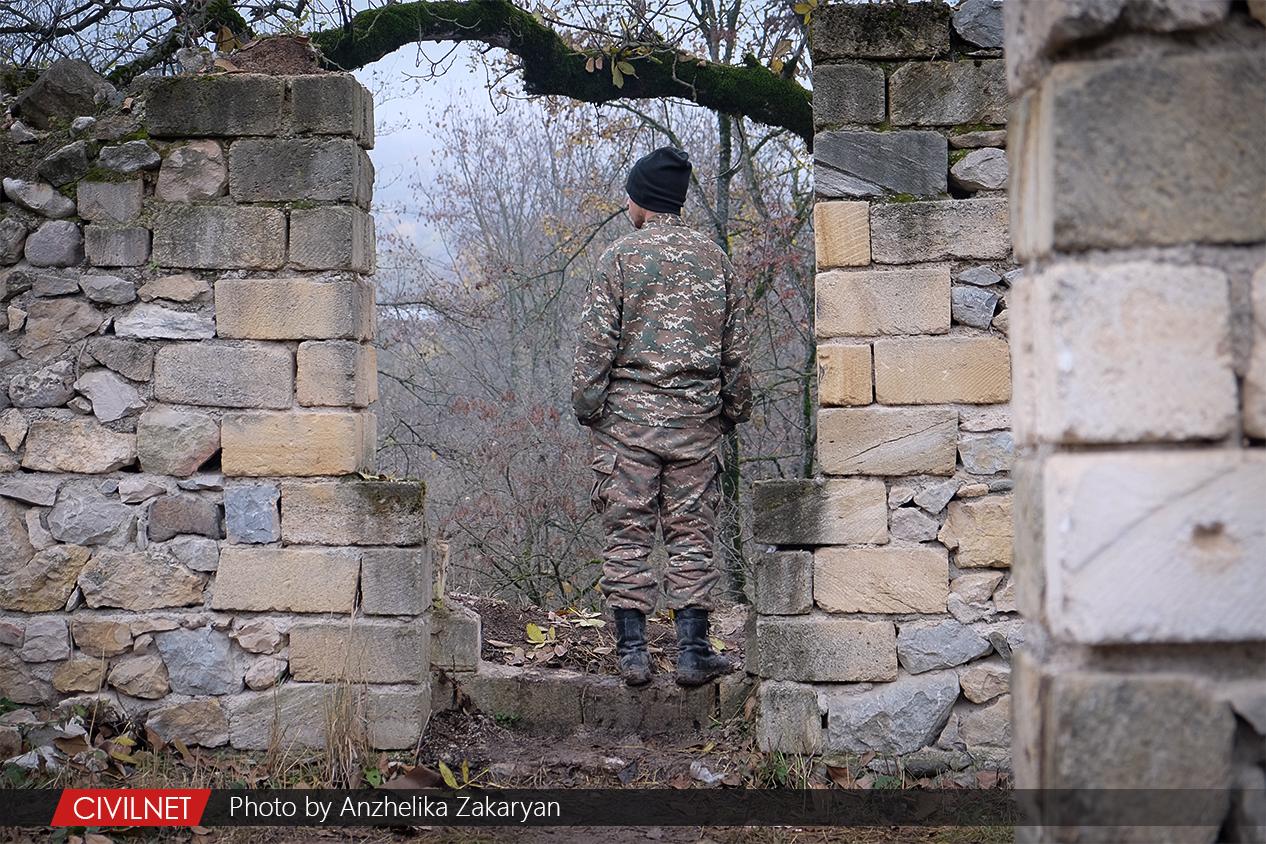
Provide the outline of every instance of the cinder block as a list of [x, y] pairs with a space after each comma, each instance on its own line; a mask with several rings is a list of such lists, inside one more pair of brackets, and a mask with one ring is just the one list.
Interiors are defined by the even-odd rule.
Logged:
[[934, 404], [955, 402], [985, 404], [1005, 402], [1010, 399], [1011, 379], [1008, 345], [1002, 338], [983, 336], [954, 336], [891, 339], [877, 340], [874, 345], [875, 391], [877, 400], [885, 404]]
[[1016, 210], [1016, 253], [1025, 259], [1060, 251], [1198, 242], [1247, 243], [1266, 239], [1266, 145], [1261, 144], [1262, 126], [1266, 124], [1266, 54], [1259, 50], [1209, 51], [1183, 56], [1164, 55], [1058, 64], [1019, 108], [1013, 125], [1011, 197]]
[[220, 269], [279, 269], [284, 262], [286, 247], [286, 219], [283, 211], [275, 208], [170, 204], [159, 206], [155, 214], [153, 242], [153, 259], [160, 267]]
[[960, 124], [1006, 124], [1009, 103], [1003, 60], [978, 61], [912, 62], [899, 67], [889, 79], [889, 97], [891, 118], [894, 125], [949, 126]]
[[881, 548], [855, 548], [833, 547], [815, 549], [813, 584], [815, 604], [827, 612], [904, 613], [945, 613], [948, 594], [948, 553], [942, 548], [913, 544], [888, 546]]
[[897, 675], [896, 637], [894, 624], [887, 621], [867, 621], [817, 614], [789, 616], [759, 616], [756, 622], [756, 665], [748, 667], [764, 678], [810, 682], [870, 682], [895, 680]]
[[871, 209], [871, 247], [873, 260], [878, 263], [908, 263], [956, 258], [967, 259], [999, 259], [1008, 257], [1012, 248], [1008, 225], [1007, 201], [999, 198], [975, 198], [966, 200], [894, 203], [875, 203]]
[[233, 142], [229, 149], [230, 196], [237, 202], [276, 202], [281, 201], [348, 202], [367, 208], [372, 194], [373, 168], [367, 155], [354, 140], [341, 138], [287, 138], [283, 139], [246, 139]]
[[113, 227], [94, 224], [85, 227], [84, 234], [85, 250], [88, 262], [96, 266], [106, 267], [135, 266], [144, 265], [150, 258], [150, 231], [143, 227]]
[[281, 485], [282, 541], [289, 543], [332, 545], [422, 545], [426, 537], [424, 514], [425, 486], [420, 482], [388, 481], [371, 481], [357, 479], [345, 481], [286, 482]]
[[950, 7], [939, 3], [911, 4], [899, 10], [899, 24], [894, 26], [894, 9], [880, 4], [833, 4], [815, 9], [812, 17], [810, 41], [815, 68], [834, 59], [877, 59], [930, 58], [948, 54], [950, 47]]
[[429, 653], [429, 624], [424, 616], [404, 624], [359, 621], [329, 622], [301, 622], [292, 627], [289, 634], [291, 675], [298, 681], [343, 681], [355, 683], [420, 683], [429, 679], [430, 665], [424, 655]]
[[478, 613], [462, 605], [449, 603], [442, 608], [436, 608], [431, 614], [432, 632], [430, 657], [432, 666], [439, 669], [466, 672], [476, 670], [480, 661], [481, 645], [481, 620]]
[[882, 481], [867, 479], [773, 480], [757, 482], [754, 488], [754, 538], [759, 542], [780, 545], [845, 544], [852, 543], [884, 543], [888, 541], [888, 511], [885, 486]]
[[876, 124], [884, 122], [886, 105], [884, 70], [878, 66], [853, 62], [851, 63], [818, 65], [813, 68], [813, 111], [815, 126], [849, 124]]
[[957, 411], [952, 408], [898, 408], [869, 406], [856, 408], [822, 408], [818, 415], [818, 458], [824, 472], [831, 475], [863, 474], [870, 475], [953, 474], [957, 459]]
[[356, 208], [344, 206], [329, 206], [313, 209], [295, 209], [291, 213], [290, 263], [302, 269], [345, 269], [368, 273], [375, 269], [376, 247], [373, 217]]
[[225, 412], [222, 425], [222, 470], [226, 476], [297, 477], [348, 474], [373, 471], [375, 460], [374, 444], [375, 418], [373, 413], [336, 411], [320, 412], [296, 412], [256, 411], [252, 412]]
[[291, 125], [295, 132], [303, 134], [332, 135], [345, 135], [353, 138], [364, 148], [373, 148], [374, 142], [373, 100], [371, 94], [350, 74], [321, 74], [291, 77], [289, 81], [292, 107]]
[[147, 94], [145, 108], [145, 125], [150, 135], [157, 137], [241, 136], [276, 134], [280, 128], [285, 94], [285, 78], [258, 74], [218, 74], [159, 78]]
[[212, 609], [263, 612], [273, 611], [318, 613], [323, 612], [350, 613], [354, 607], [361, 553], [356, 549], [336, 548], [272, 547], [226, 544], [221, 549], [211, 603]]
[[164, 402], [222, 407], [283, 409], [291, 406], [293, 399], [294, 365], [292, 352], [282, 344], [201, 342], [182, 344], [172, 344], [160, 347], [154, 360], [154, 379], [155, 397]]
[[756, 728], [758, 745], [761, 751], [803, 754], [821, 753], [823, 741], [822, 711], [819, 704], [817, 691], [812, 685], [780, 681], [765, 681], [759, 685], [759, 712]]
[[364, 548], [361, 559], [361, 605], [364, 612], [370, 615], [418, 615], [430, 609], [433, 597], [433, 580], [432, 557], [428, 546], [408, 548]]
[[859, 344], [823, 343], [817, 347], [818, 398], [820, 406], [846, 406], [870, 404], [873, 400], [872, 354], [870, 345]]
[[869, 203], [862, 201], [825, 201], [816, 203], [814, 207], [814, 232], [817, 269], [821, 270], [835, 267], [864, 266], [870, 264], [869, 215]]
[[812, 553], [808, 551], [776, 551], [763, 553], [757, 556], [754, 564], [753, 603], [757, 613], [765, 615], [796, 615], [810, 612], [813, 605], [812, 583], [813, 567]]
[[310, 341], [299, 344], [297, 355], [297, 397], [299, 404], [307, 406], [346, 406], [365, 407], [377, 400], [377, 369], [376, 350], [372, 345], [349, 341]]
[[948, 265], [858, 270], [837, 270], [818, 274], [815, 279], [816, 295], [815, 331], [819, 338], [842, 336], [873, 336], [891, 334], [916, 334], [943, 333], [949, 330], [951, 320], [950, 305], [950, 277]]
[[216, 327], [218, 336], [251, 339], [343, 339], [366, 340], [372, 338], [374, 321], [373, 285], [362, 279], [325, 281], [306, 278], [258, 278], [254, 279], [219, 279], [215, 286]]
[[925, 196], [940, 194], [947, 190], [948, 150], [945, 137], [936, 132], [920, 131], [901, 131], [881, 132], [854, 130], [820, 132], [814, 138], [814, 188], [817, 195], [837, 197], [863, 197], [880, 196], [886, 193]]

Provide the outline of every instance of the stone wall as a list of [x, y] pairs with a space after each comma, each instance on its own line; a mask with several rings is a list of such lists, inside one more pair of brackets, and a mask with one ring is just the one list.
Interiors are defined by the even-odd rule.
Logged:
[[419, 483], [374, 480], [376, 380], [371, 191], [372, 102], [352, 76], [203, 75], [156, 80], [126, 98], [82, 66], [63, 61], [50, 69], [16, 105], [24, 125], [9, 130], [0, 219], [0, 296], [8, 310], [0, 341], [0, 696], [26, 705], [102, 696], [146, 724], [156, 737], [209, 746], [264, 747], [275, 741], [320, 744], [328, 727], [368, 730], [368, 741], [382, 748], [412, 747], [428, 719], [431, 580]]
[[[1007, 80], [1016, 99], [1010, 142], [1013, 234], [1026, 274], [1014, 295], [1015, 434], [1022, 451], [1017, 467], [1016, 590], [1030, 641], [1015, 663], [1014, 758], [1017, 786], [1048, 789], [1185, 788], [1230, 789], [1208, 828], [1119, 831], [1115, 840], [1260, 841], [1266, 820], [1266, 321], [1266, 4], [1117, 2], [1096, 4], [1048, 0], [1006, 4]], [[1085, 840], [1087, 830], [1022, 828], [1027, 840]], [[1097, 817], [1087, 802], [1078, 817], [1092, 824]]]
[[1008, 104], [1002, 55], [1002, 19], [998, 2], [969, 0], [955, 13], [941, 3], [827, 6], [814, 12], [811, 35], [814, 70], [818, 376], [817, 478], [758, 484], [755, 499], [757, 540], [777, 547], [757, 564], [754, 600], [757, 615], [748, 666], [762, 677], [759, 740], [764, 749], [797, 752], [914, 754], [923, 770], [1008, 763], [1010, 651], [1023, 640], [1010, 576], [1011, 542], [1009, 299], [1018, 278], [1008, 230], [1006, 127]]

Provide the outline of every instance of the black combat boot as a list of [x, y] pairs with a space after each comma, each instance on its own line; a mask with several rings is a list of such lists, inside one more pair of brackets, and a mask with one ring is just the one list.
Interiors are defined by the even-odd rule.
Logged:
[[715, 678], [733, 672], [734, 666], [728, 658], [713, 652], [708, 639], [708, 611], [695, 606], [689, 606], [675, 611], [675, 623], [679, 647], [676, 675], [676, 680], [679, 685], [690, 687], [700, 686]]
[[651, 671], [646, 639], [646, 618], [644, 613], [636, 609], [624, 608], [614, 608], [617, 648], [621, 675], [628, 686], [641, 686], [651, 682]]

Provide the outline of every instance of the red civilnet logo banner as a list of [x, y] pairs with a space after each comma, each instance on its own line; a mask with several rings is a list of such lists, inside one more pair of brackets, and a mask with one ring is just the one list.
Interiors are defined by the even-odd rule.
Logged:
[[52, 826], [194, 826], [199, 824], [210, 796], [210, 789], [66, 789], [62, 792], [52, 819]]

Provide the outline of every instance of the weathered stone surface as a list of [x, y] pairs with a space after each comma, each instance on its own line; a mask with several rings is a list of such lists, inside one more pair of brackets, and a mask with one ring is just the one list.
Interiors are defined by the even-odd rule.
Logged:
[[[26, 225], [14, 216], [0, 216], [0, 266], [8, 266], [16, 263], [23, 257], [25, 241], [28, 231]], [[0, 299], [7, 298], [7, 284], [0, 284]]]
[[958, 402], [989, 404], [1009, 400], [1011, 387], [1009, 350], [1007, 343], [998, 337], [937, 337], [878, 340], [874, 345], [875, 389], [877, 401], [888, 404], [924, 404]]
[[996, 293], [976, 287], [954, 286], [951, 292], [951, 313], [953, 322], [981, 329], [988, 329], [991, 325], [999, 299]]
[[248, 689], [259, 691], [274, 687], [284, 675], [288, 666], [288, 662], [281, 658], [270, 656], [262, 656], [251, 661], [245, 673], [245, 682]]
[[140, 178], [117, 182], [99, 182], [89, 181], [81, 182], [77, 188], [77, 196], [79, 215], [85, 219], [93, 222], [120, 223], [130, 222], [138, 216], [142, 210], [144, 193], [143, 182]]
[[286, 481], [282, 483], [282, 539], [292, 544], [349, 545], [419, 545], [425, 542], [426, 534], [424, 519], [424, 488], [420, 483], [354, 480], [350, 481], [316, 482]]
[[818, 386], [818, 398], [820, 406], [845, 406], [869, 404], [873, 399], [871, 348], [866, 344], [823, 343], [817, 346]]
[[816, 688], [806, 684], [766, 680], [759, 685], [759, 713], [756, 728], [758, 746], [765, 752], [801, 753], [808, 754], [821, 752], [823, 736], [821, 712]]
[[937, 669], [954, 667], [990, 653], [993, 648], [988, 640], [972, 629], [954, 620], [931, 620], [902, 623], [896, 639], [896, 649], [901, 665], [913, 675]]
[[1017, 330], [1027, 341], [1016, 344], [1016, 369], [1027, 374], [1022, 390], [1028, 393], [1014, 424], [1022, 442], [1126, 442], [1220, 438], [1230, 434], [1237, 415], [1236, 386], [1231, 360], [1229, 286], [1223, 272], [1199, 267], [1135, 261], [1111, 264], [1077, 262], [1059, 263], [1025, 281], [1012, 294]]
[[909, 753], [933, 744], [944, 726], [959, 692], [958, 678], [952, 670], [911, 676], [903, 675], [888, 683], [857, 687], [825, 687], [820, 695], [827, 712], [826, 750], [837, 752]]
[[886, 491], [882, 480], [840, 479], [772, 481], [759, 482], [754, 486], [755, 538], [758, 542], [779, 545], [847, 544], [852, 543], [884, 543], [888, 541]]
[[865, 131], [829, 131], [816, 134], [814, 146], [814, 187], [818, 195], [840, 197], [863, 197], [880, 196], [886, 192], [919, 196], [940, 194], [946, 192], [946, 141], [939, 133], [919, 131], [881, 132]]
[[1259, 438], [1266, 438], [1266, 263], [1254, 274], [1251, 284], [1251, 297], [1254, 331], [1254, 340], [1243, 383], [1242, 397], [1244, 430], [1248, 435]]
[[354, 624], [321, 622], [296, 624], [290, 631], [290, 671], [297, 681], [343, 681], [355, 683], [370, 682], [375, 683], [422, 682], [429, 678], [429, 660], [418, 656], [428, 653], [429, 638], [426, 621], [419, 620], [403, 625], [360, 623]]
[[988, 705], [971, 708], [961, 713], [959, 723], [959, 734], [969, 752], [975, 752], [979, 749], [993, 747], [1010, 748], [1012, 739], [1010, 721], [1011, 700], [1009, 694], [1004, 694]]
[[54, 617], [34, 617], [27, 621], [23, 640], [19, 655], [25, 662], [46, 662], [64, 659], [70, 655], [70, 643], [66, 620]]
[[178, 564], [169, 554], [159, 550], [140, 552], [123, 552], [102, 549], [80, 575], [78, 583], [89, 608], [114, 607], [131, 610], [146, 610], [159, 608], [197, 605], [202, 603], [204, 583], [202, 578]]
[[104, 315], [84, 301], [72, 299], [38, 300], [29, 304], [25, 331], [17, 347], [23, 357], [44, 360], [63, 354], [71, 344], [96, 332], [105, 321]]
[[179, 741], [185, 744], [206, 747], [221, 747], [229, 742], [229, 727], [227, 718], [219, 700], [215, 698], [209, 698], [178, 703], [153, 709], [146, 715], [145, 729], [163, 742], [170, 743]]
[[323, 135], [346, 135], [352, 137], [367, 149], [374, 146], [373, 102], [371, 93], [350, 74], [328, 74], [298, 76], [290, 78], [290, 87], [292, 111], [291, 124], [295, 132]]
[[136, 445], [142, 469], [147, 472], [184, 477], [191, 475], [220, 448], [220, 429], [214, 418], [202, 412], [161, 407], [154, 407], [142, 414], [137, 423]]
[[236, 695], [223, 700], [228, 712], [231, 745], [238, 750], [264, 750], [270, 747], [292, 748], [296, 747], [315, 748], [324, 747], [328, 716], [335, 704], [335, 688], [323, 683], [306, 684], [286, 683], [271, 690]]
[[52, 271], [36, 273], [32, 281], [31, 290], [35, 296], [48, 298], [72, 294], [79, 292], [79, 285], [75, 273], [69, 272]]
[[230, 194], [236, 202], [267, 202], [290, 201], [348, 202], [367, 207], [372, 190], [373, 168], [366, 153], [351, 139], [327, 138], [248, 138], [234, 142], [229, 149]]
[[196, 629], [179, 629], [161, 633], [155, 637], [158, 650], [167, 666], [171, 688], [178, 693], [194, 695], [213, 695], [233, 693], [241, 690], [245, 666], [231, 646], [229, 636], [208, 626]]
[[196, 535], [216, 539], [223, 538], [219, 506], [209, 498], [184, 493], [159, 497], [150, 506], [148, 512], [148, 535], [151, 541], [161, 542], [179, 535]]
[[290, 262], [299, 268], [308, 270], [331, 269], [344, 269], [367, 273], [373, 272], [376, 258], [375, 247], [376, 241], [373, 217], [358, 208], [346, 206], [324, 206], [316, 208], [292, 210], [290, 218]]
[[1006, 154], [1003, 150], [994, 148], [975, 149], [953, 165], [950, 171], [951, 180], [959, 187], [971, 191], [1005, 189], [1007, 182], [1009, 169]]
[[1011, 566], [1013, 533], [1012, 522], [1012, 497], [1008, 495], [998, 495], [952, 502], [938, 538], [949, 548], [957, 548], [956, 565], [960, 568], [983, 567], [1007, 567]]
[[112, 432], [91, 419], [74, 418], [70, 419], [40, 419], [31, 423], [22, 458], [23, 467], [34, 471], [69, 472], [91, 474], [110, 472], [131, 464], [136, 460], [136, 435]]
[[21, 411], [14, 409], [7, 409], [0, 412], [0, 437], [10, 449], [17, 450], [25, 439], [29, 426], [27, 419]]
[[1198, 452], [1060, 455], [1048, 459], [1042, 471], [1040, 501], [1045, 516], [1046, 532], [1037, 550], [1045, 578], [1043, 614], [1054, 635], [1086, 643], [1143, 642], [1254, 641], [1266, 632], [1266, 613], [1259, 598], [1266, 586], [1266, 573], [1260, 564], [1266, 553], [1266, 525], [1260, 517], [1266, 502], [1266, 460], [1256, 451], [1206, 449]]
[[191, 570], [201, 572], [213, 572], [218, 569], [219, 547], [215, 539], [196, 536], [178, 536], [160, 546], [176, 560]]
[[215, 284], [216, 324], [220, 336], [247, 339], [371, 339], [373, 330], [373, 287], [362, 280], [321, 281], [305, 278], [280, 278], [276, 279], [221, 279]]
[[965, 697], [975, 703], [985, 703], [1008, 692], [1010, 684], [1011, 666], [999, 660], [986, 660], [971, 664], [965, 668], [959, 670], [959, 682]]
[[228, 186], [228, 168], [221, 144], [210, 140], [199, 140], [183, 144], [172, 150], [162, 162], [156, 188], [157, 198], [167, 202], [196, 202], [224, 195]]
[[[1061, 63], [1017, 110], [1015, 148], [1019, 157], [1011, 185], [1012, 202], [1017, 211], [1016, 252], [1025, 259], [1059, 251], [1195, 242], [1246, 243], [1266, 238], [1266, 147], [1259, 143], [1266, 107], [1259, 93], [1266, 81], [1266, 53], [1246, 50]], [[1168, 97], [1153, 96], [1157, 90], [1169, 91]]]
[[948, 592], [948, 556], [944, 549], [919, 545], [903, 545], [881, 548], [819, 548], [814, 551], [813, 589], [816, 604], [829, 612], [906, 613], [911, 612], [934, 613], [944, 611]]
[[281, 537], [280, 517], [278, 507], [281, 493], [276, 484], [267, 483], [230, 484], [224, 491], [225, 518], [228, 541], [238, 544], [261, 544], [279, 541]]
[[146, 344], [112, 337], [93, 337], [87, 343], [87, 353], [100, 364], [134, 381], [145, 381], [151, 378], [154, 352], [153, 347]]
[[84, 239], [79, 227], [71, 220], [51, 220], [44, 223], [34, 232], [27, 236], [24, 248], [25, 257], [31, 265], [39, 267], [66, 267], [79, 265], [84, 260]]
[[947, 408], [903, 408], [865, 407], [861, 408], [822, 408], [818, 417], [818, 455], [823, 471], [829, 474], [907, 475], [924, 473], [950, 475], [956, 466], [957, 412]]
[[4, 690], [5, 698], [20, 704], [40, 704], [48, 702], [52, 697], [52, 687], [48, 682], [33, 675], [30, 666], [23, 664], [13, 648], [0, 648], [0, 689]]
[[869, 223], [869, 202], [823, 201], [814, 204], [814, 235], [817, 266], [819, 270], [833, 267], [864, 266], [870, 263]]
[[837, 270], [816, 275], [816, 314], [815, 329], [818, 337], [945, 333], [950, 328], [949, 267], [942, 265], [858, 270]]
[[762, 553], [757, 556], [753, 568], [753, 603], [757, 613], [764, 615], [796, 615], [809, 613], [813, 606], [813, 556], [811, 551], [775, 551]]
[[967, 200], [874, 204], [871, 209], [871, 239], [872, 257], [878, 263], [905, 263], [956, 258], [1000, 259], [1008, 256], [1011, 248], [1006, 199], [978, 198]]
[[79, 545], [120, 544], [130, 539], [135, 517], [133, 509], [112, 496], [106, 495], [99, 490], [96, 482], [71, 481], [61, 487], [54, 507], [48, 515], [48, 527], [52, 536], [60, 542]]
[[62, 545], [39, 551], [24, 564], [20, 564], [0, 575], [0, 608], [25, 612], [48, 612], [62, 609], [74, 588], [76, 578], [89, 558], [90, 551], [82, 546]]
[[74, 383], [74, 389], [86, 396], [91, 401], [93, 413], [100, 422], [108, 422], [116, 420], [145, 407], [147, 403], [134, 386], [118, 375], [106, 369], [93, 369], [80, 376]]
[[815, 125], [860, 124], [876, 124], [884, 121], [886, 108], [885, 89], [886, 80], [881, 67], [859, 63], [816, 65], [813, 70], [814, 95], [813, 108]]
[[86, 175], [89, 169], [88, 149], [85, 141], [79, 140], [63, 146], [40, 161], [37, 171], [41, 178], [56, 186], [61, 186], [74, 181]]
[[87, 657], [75, 657], [59, 665], [53, 673], [52, 682], [55, 689], [62, 693], [85, 692], [96, 692], [105, 686], [106, 678], [106, 664], [104, 660]]
[[123, 266], [141, 266], [148, 261], [150, 253], [150, 231], [142, 227], [109, 227], [93, 224], [87, 226], [84, 233], [87, 258], [93, 265], [110, 267]]
[[21, 408], [45, 408], [65, 405], [74, 394], [74, 364], [68, 360], [61, 360], [46, 366], [29, 372], [25, 374], [15, 375], [8, 381], [8, 396], [14, 406]]
[[1008, 101], [1003, 60], [936, 62], [917, 62], [904, 65], [897, 69], [889, 79], [889, 104], [891, 120], [896, 125], [948, 126], [967, 123], [1003, 124], [1007, 122]]
[[217, 609], [260, 611], [313, 612], [352, 612], [356, 594], [360, 552], [353, 549], [303, 548], [299, 547], [271, 548], [229, 544], [222, 549], [212, 597], [212, 607]]
[[115, 88], [85, 62], [75, 59], [59, 59], [51, 64], [15, 101], [14, 110], [25, 122], [40, 129], [50, 129], [59, 124], [67, 124], [78, 115], [93, 114], [115, 94]]
[[246, 135], [272, 135], [280, 129], [285, 91], [285, 79], [278, 77], [254, 74], [228, 74], [212, 76], [181, 76], [164, 78], [149, 91], [145, 115], [146, 125], [151, 135], [166, 137], [216, 137]]
[[959, 442], [959, 454], [965, 469], [972, 474], [992, 474], [1010, 470], [1014, 459], [1014, 446], [1011, 433], [1006, 431], [999, 431], [990, 433], [963, 435]]
[[759, 616], [756, 623], [755, 659], [749, 654], [748, 660], [762, 677], [817, 682], [889, 681], [897, 678], [895, 628], [890, 622], [858, 620], [819, 615]]
[[1004, 576], [1003, 572], [988, 571], [965, 573], [953, 579], [950, 584], [951, 592], [966, 602], [981, 602], [988, 601], [993, 593], [995, 588], [1002, 580]]
[[442, 608], [435, 609], [431, 616], [431, 642], [430, 657], [432, 666], [449, 671], [475, 671], [480, 661], [481, 643], [481, 620], [478, 613], [459, 604], [449, 603]]
[[157, 278], [143, 285], [138, 292], [142, 301], [164, 300], [172, 302], [186, 302], [199, 301], [210, 297], [211, 287], [209, 283], [189, 273], [184, 273]]
[[953, 29], [965, 40], [979, 47], [987, 49], [1002, 49], [1004, 43], [1003, 0], [965, 0], [957, 8], [951, 18]]
[[241, 648], [249, 652], [259, 654], [269, 654], [276, 653], [281, 647], [283, 643], [283, 636], [272, 621], [265, 619], [239, 620], [235, 624], [234, 630], [231, 635]]
[[890, 514], [890, 530], [893, 538], [913, 542], [921, 542], [934, 540], [939, 529], [939, 525], [936, 520], [928, 516], [921, 509], [910, 507], [899, 507]]
[[956, 280], [963, 283], [983, 287], [994, 285], [1002, 282], [1002, 276], [996, 271], [987, 265], [980, 265], [963, 270], [956, 276]]
[[296, 394], [298, 403], [305, 406], [344, 406], [365, 407], [377, 400], [377, 355], [373, 346], [353, 341], [309, 341], [300, 344], [297, 353]]
[[272, 207], [224, 206], [170, 204], [159, 207], [154, 222], [153, 259], [161, 266], [167, 267], [215, 269], [219, 268], [276, 269], [284, 264], [286, 248], [286, 219], [283, 211]]
[[813, 12], [811, 31], [812, 54], [815, 66], [833, 59], [857, 59], [928, 58], [949, 53], [950, 44], [950, 8], [944, 4], [916, 4], [901, 10], [898, 24], [894, 24], [893, 11], [878, 4], [841, 4], [821, 7]]
[[198, 311], [181, 311], [147, 303], [136, 305], [125, 315], [115, 319], [115, 331], [118, 336], [148, 339], [208, 339], [215, 335], [215, 326], [210, 314]]
[[90, 617], [78, 616], [72, 619], [71, 626], [72, 634], [76, 648], [95, 659], [116, 656], [125, 652], [131, 648], [133, 637], [127, 622], [113, 619], [99, 619]]
[[361, 609], [369, 615], [415, 615], [424, 612], [430, 607], [432, 599], [432, 560], [426, 548], [374, 548], [361, 551]]
[[114, 663], [108, 675], [109, 683], [116, 688], [134, 697], [145, 699], [159, 699], [170, 691], [166, 667], [159, 656], [155, 654], [125, 657]]
[[87, 297], [92, 301], [108, 305], [126, 304], [135, 300], [136, 296], [136, 290], [132, 282], [114, 275], [95, 274], [85, 276], [80, 282], [80, 286]]
[[146, 140], [133, 140], [116, 145], [102, 147], [97, 163], [99, 167], [119, 173], [128, 174], [159, 168], [162, 159]]
[[310, 476], [341, 475], [371, 471], [374, 465], [376, 428], [374, 414], [361, 412], [294, 412], [255, 412], [225, 413], [222, 426], [222, 466], [226, 476]]
[[168, 345], [158, 350], [154, 365], [155, 398], [171, 403], [240, 408], [286, 408], [291, 406], [294, 389], [294, 360], [291, 350], [280, 344], [250, 344], [214, 342], [190, 344]]
[[50, 219], [60, 219], [74, 215], [76, 211], [76, 203], [46, 183], [42, 182], [33, 182], [12, 178], [4, 178], [1, 183], [5, 196], [22, 208]]

